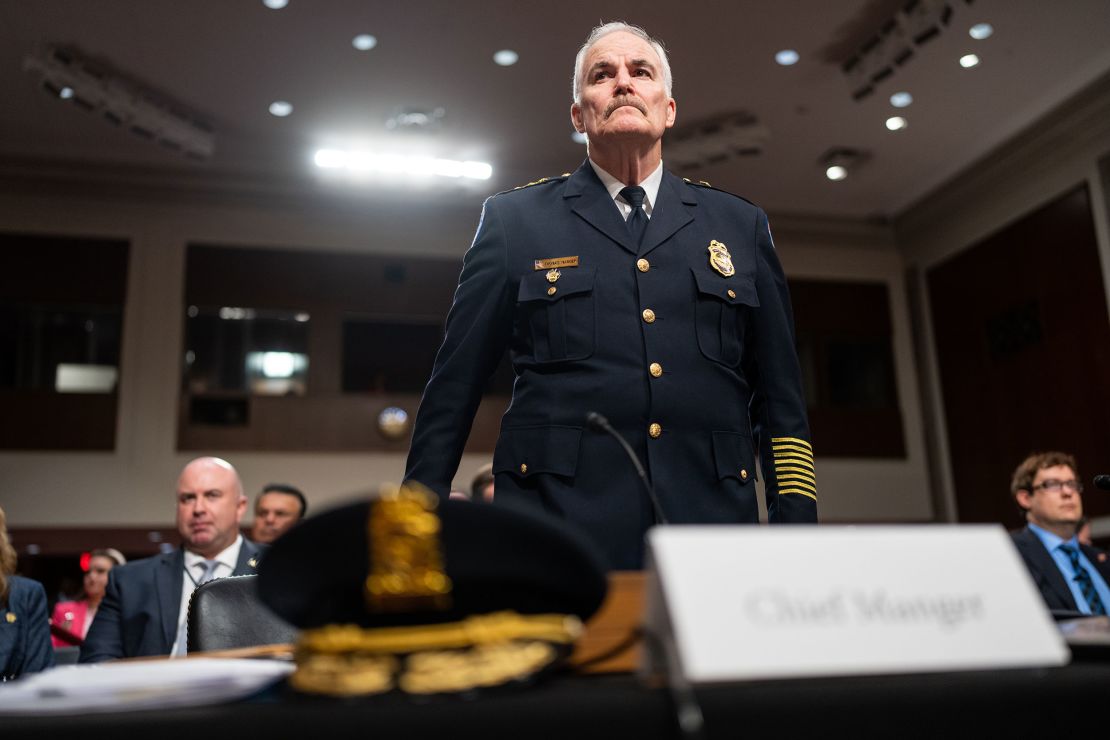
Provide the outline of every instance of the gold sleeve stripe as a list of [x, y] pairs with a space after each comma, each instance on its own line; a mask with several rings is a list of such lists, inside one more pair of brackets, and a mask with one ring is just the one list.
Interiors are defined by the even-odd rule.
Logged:
[[798, 487], [806, 489], [816, 493], [816, 485], [815, 481], [809, 481], [802, 479], [795, 479], [788, 477], [784, 478], [779, 478], [780, 487]]
[[812, 452], [806, 448], [795, 445], [772, 445], [772, 451], [793, 451], [807, 456], [812, 457]]
[[779, 495], [790, 494], [799, 494], [810, 498], [816, 501], [816, 494], [801, 489], [791, 488], [784, 488], [779, 490]]
[[797, 473], [807, 475], [812, 477], [815, 471], [811, 468], [801, 467], [797, 467], [793, 465], [787, 465], [776, 465], [775, 468], [776, 472], [780, 474], [793, 473]]
[[794, 458], [802, 460], [813, 461], [813, 456], [805, 452], [790, 450], [773, 450], [773, 456], [776, 458]]
[[789, 437], [772, 437], [771, 440], [772, 444], [783, 443], [783, 442], [796, 444], [804, 446], [812, 452], [812, 447], [809, 442], [806, 441], [799, 438]]
[[781, 480], [786, 479], [803, 479], [813, 481], [815, 481], [815, 476], [812, 472], [806, 471], [787, 471], [776, 469], [776, 477]]
[[774, 453], [773, 456], [775, 466], [793, 464], [803, 465], [812, 469], [814, 465], [812, 458], [799, 455], [795, 453]]

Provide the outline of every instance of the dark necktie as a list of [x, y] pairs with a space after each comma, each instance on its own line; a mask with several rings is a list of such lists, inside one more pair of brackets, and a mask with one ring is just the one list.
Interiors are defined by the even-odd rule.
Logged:
[[638, 246], [642, 240], [649, 219], [642, 207], [645, 196], [645, 190], [639, 186], [626, 186], [620, 192], [621, 197], [632, 206], [632, 210], [626, 221], [628, 227], [634, 243]]
[[1107, 611], [1096, 589], [1091, 576], [1087, 569], [1080, 562], [1078, 549], [1071, 546], [1061, 545], [1060, 547], [1070, 560], [1075, 575], [1074, 579], [1079, 586], [1082, 595], [1087, 602], [1093, 615], [1106, 615]]

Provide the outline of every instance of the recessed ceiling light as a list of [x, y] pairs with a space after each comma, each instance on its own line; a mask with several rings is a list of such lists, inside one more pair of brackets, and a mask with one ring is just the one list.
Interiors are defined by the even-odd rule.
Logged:
[[517, 62], [519, 58], [518, 52], [508, 49], [504, 49], [496, 52], [493, 56], [495, 63], [501, 66], [511, 66]]
[[352, 41], [353, 47], [361, 51], [364, 51], [372, 49], [377, 45], [377, 40], [375, 36], [368, 34], [359, 34], [354, 37]]
[[571, 134], [572, 139], [575, 143], [582, 144], [587, 144], [587, 137], [585, 133], [576, 131]]
[[268, 8], [275, 10], [279, 10], [287, 6], [289, 0], [263, 0], [263, 4]]
[[993, 33], [993, 27], [988, 22], [974, 24], [969, 30], [969, 35], [976, 40], [983, 40], [990, 37]]
[[912, 96], [909, 92], [901, 91], [891, 95], [890, 100], [891, 105], [897, 108], [904, 108], [909, 106], [914, 101]]
[[974, 54], [966, 54], [959, 59], [959, 64], [965, 68], [970, 68], [979, 64], [980, 60], [978, 56]]
[[898, 131], [906, 128], [908, 124], [905, 118], [898, 116], [887, 118], [885, 124], [889, 131]]
[[286, 101], [279, 100], [271, 103], [269, 107], [269, 112], [276, 117], [285, 117], [291, 114], [293, 110], [292, 104]]
[[800, 57], [797, 51], [792, 49], [779, 50], [775, 55], [775, 61], [782, 66], [791, 66], [799, 61]]
[[840, 165], [834, 165], [828, 167], [826, 170], [826, 176], [829, 180], [838, 181], [845, 179], [848, 173], [846, 168]]

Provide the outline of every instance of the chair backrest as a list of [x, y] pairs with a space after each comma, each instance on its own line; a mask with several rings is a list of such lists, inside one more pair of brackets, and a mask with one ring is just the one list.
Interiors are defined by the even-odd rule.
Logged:
[[200, 586], [191, 595], [187, 617], [187, 652], [219, 650], [292, 642], [296, 640], [297, 629], [274, 614], [257, 596], [257, 574], [214, 579]]
[[72, 645], [74, 646], [58, 646], [53, 648], [56, 666], [77, 664], [80, 651], [80, 646]]

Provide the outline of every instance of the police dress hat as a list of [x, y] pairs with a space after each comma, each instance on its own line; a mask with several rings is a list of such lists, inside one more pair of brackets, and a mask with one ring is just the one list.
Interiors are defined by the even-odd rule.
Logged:
[[275, 613], [302, 630], [296, 649], [297, 669], [289, 680], [296, 690], [334, 695], [364, 695], [396, 690], [411, 694], [446, 694], [527, 681], [552, 668], [570, 652], [583, 622], [599, 608], [608, 587], [602, 558], [583, 536], [553, 518], [470, 501], [442, 500], [416, 483], [385, 488], [373, 498], [342, 506], [306, 519], [273, 543], [259, 567], [259, 596]]

